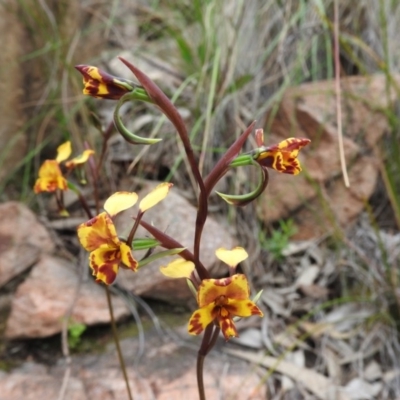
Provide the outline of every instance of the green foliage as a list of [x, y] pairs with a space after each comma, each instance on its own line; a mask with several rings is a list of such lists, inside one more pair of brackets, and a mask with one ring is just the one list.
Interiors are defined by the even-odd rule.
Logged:
[[72, 349], [76, 349], [81, 342], [83, 333], [86, 331], [87, 327], [85, 324], [79, 323], [70, 323], [68, 327], [68, 339], [69, 347]]
[[290, 238], [297, 233], [297, 229], [292, 219], [279, 221], [279, 229], [272, 229], [271, 237], [267, 238], [264, 233], [260, 230], [259, 239], [262, 247], [270, 252], [274, 260], [280, 261], [284, 258], [283, 253], [284, 249], [288, 246]]

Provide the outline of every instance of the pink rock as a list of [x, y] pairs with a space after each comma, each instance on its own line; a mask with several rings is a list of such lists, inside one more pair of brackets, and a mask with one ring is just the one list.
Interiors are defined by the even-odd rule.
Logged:
[[[260, 380], [256, 375], [250, 373], [244, 379], [244, 376], [230, 372], [223, 377], [214, 371], [206, 371], [204, 373], [204, 381], [206, 397], [210, 399], [235, 399], [262, 400], [266, 399], [266, 393], [265, 386], [258, 387]], [[198, 398], [198, 391], [196, 375], [196, 369], [193, 367], [186, 372], [185, 374], [170, 382], [164, 382], [159, 388], [159, 395], [156, 400], [181, 400], [194, 399]]]
[[27, 269], [37, 262], [41, 254], [53, 252], [54, 244], [47, 230], [38, 220], [34, 213], [21, 203], [15, 202], [0, 203], [0, 286]]
[[[26, 363], [20, 368], [10, 373], [4, 373], [0, 374], [0, 396], [1, 400], [18, 400], [57, 399], [62, 383], [61, 379], [52, 376], [46, 372], [46, 368], [42, 365], [33, 363]], [[65, 395], [65, 399], [74, 400], [87, 400], [86, 391], [82, 381], [74, 377], [70, 377]]]
[[[62, 321], [74, 298], [79, 282], [77, 269], [74, 264], [59, 258], [47, 256], [41, 259], [39, 263], [35, 265], [26, 281], [19, 286], [12, 301], [12, 309], [6, 325], [5, 336], [12, 339], [19, 338], [44, 337], [60, 332], [62, 328]], [[81, 285], [71, 317], [71, 321], [88, 325], [103, 323], [108, 323], [110, 319], [104, 288], [90, 278]], [[129, 311], [120, 298], [113, 298], [114, 313], [116, 320], [129, 315]]]

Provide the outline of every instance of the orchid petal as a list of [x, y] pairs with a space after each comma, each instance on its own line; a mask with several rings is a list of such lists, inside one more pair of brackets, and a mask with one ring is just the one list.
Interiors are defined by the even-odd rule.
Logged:
[[101, 281], [108, 285], [113, 283], [117, 276], [119, 261], [120, 263], [119, 252], [116, 250], [111, 250], [107, 248], [98, 248], [90, 253], [89, 258], [90, 262], [90, 266], [93, 271], [93, 275], [96, 276], [96, 281]]
[[67, 141], [59, 146], [57, 149], [57, 154], [56, 161], [59, 163], [68, 159], [71, 154], [72, 150], [70, 141]]
[[197, 335], [201, 333], [215, 318], [213, 312], [214, 308], [214, 304], [212, 303], [207, 306], [199, 309], [194, 312], [191, 317], [189, 321], [188, 328], [188, 332], [193, 335]]
[[126, 244], [121, 242], [120, 249], [121, 260], [125, 267], [126, 267], [130, 269], [135, 272], [137, 270], [138, 262], [139, 261], [135, 260], [132, 254], [131, 248]]
[[108, 213], [111, 217], [114, 216], [120, 212], [125, 210], [135, 205], [138, 199], [138, 195], [134, 192], [130, 192], [120, 191], [122, 192], [117, 192], [110, 196], [106, 201], [104, 205], [104, 208]]
[[241, 317], [248, 317], [252, 315], [256, 315], [263, 316], [262, 312], [254, 302], [248, 299], [244, 300], [237, 300], [229, 298], [224, 306], [229, 312], [231, 315]]
[[95, 153], [94, 150], [88, 149], [83, 152], [83, 153], [69, 161], [68, 160], [65, 164], [67, 168], [74, 168], [75, 166], [83, 164], [87, 162], [90, 156], [94, 154]]
[[240, 247], [236, 247], [231, 250], [228, 250], [224, 248], [221, 248], [217, 249], [215, 253], [217, 257], [218, 258], [222, 261], [228, 265], [233, 268], [235, 267], [241, 262], [248, 258], [248, 254], [244, 248]]
[[194, 270], [195, 267], [193, 262], [180, 258], [173, 261], [166, 266], [160, 267], [160, 272], [165, 276], [173, 278], [189, 278]]
[[93, 251], [99, 248], [118, 249], [121, 243], [117, 236], [115, 227], [109, 215], [105, 211], [90, 220], [78, 226], [77, 231], [79, 240], [82, 246], [88, 251]]
[[249, 287], [245, 275], [241, 274], [236, 274], [228, 278], [216, 279], [204, 279], [198, 289], [198, 303], [201, 308], [213, 302], [220, 296], [224, 296], [231, 299], [244, 300], [249, 298]]
[[237, 337], [239, 336], [237, 330], [233, 321], [230, 317], [225, 317], [227, 318], [218, 318], [219, 327], [220, 327], [222, 333], [226, 341], [233, 337]]
[[160, 184], [147, 195], [143, 198], [139, 204], [139, 208], [141, 212], [144, 212], [157, 204], [161, 201], [168, 195], [169, 191], [173, 185], [174, 184], [170, 183], [165, 182]]

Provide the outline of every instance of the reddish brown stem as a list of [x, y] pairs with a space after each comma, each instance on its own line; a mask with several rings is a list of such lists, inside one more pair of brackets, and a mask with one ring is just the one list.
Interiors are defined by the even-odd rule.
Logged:
[[85, 199], [80, 191], [77, 194], [82, 207], [86, 213], [89, 219], [93, 218], [93, 216], [89, 207]]
[[205, 329], [202, 342], [198, 353], [196, 370], [197, 372], [197, 379], [199, 394], [199, 400], [206, 400], [204, 382], [204, 364], [205, 358], [207, 354], [209, 345], [211, 340], [214, 326], [213, 324], [209, 324]]
[[216, 184], [227, 171], [231, 162], [239, 153], [248, 137], [253, 130], [255, 124], [254, 120], [249, 126], [230, 147], [217, 163], [209, 174], [204, 181], [207, 197], [209, 196], [212, 190]]
[[132, 247], [132, 243], [133, 239], [144, 213], [139, 211], [139, 212], [136, 218], [135, 217], [135, 222], [132, 228], [126, 241], [126, 242], [128, 245], [128, 246]]
[[107, 148], [108, 141], [112, 134], [114, 129], [114, 123], [115, 122], [111, 121], [103, 135], [103, 139], [102, 148], [99, 160], [97, 164], [97, 168], [96, 169], [99, 174], [99, 172], [102, 166]]
[[[183, 248], [186, 247], [171, 237], [152, 225], [142, 220], [141, 219], [140, 224], [152, 235], [160, 242], [162, 247], [169, 249]], [[195, 258], [193, 253], [186, 249], [178, 254], [185, 260], [195, 262]], [[201, 267], [205, 269], [204, 265], [200, 263]]]
[[200, 264], [200, 245], [203, 228], [207, 217], [208, 209], [208, 204], [206, 192], [203, 179], [200, 173], [187, 130], [183, 120], [177, 109], [170, 100], [156, 84], [145, 74], [126, 60], [121, 57], [118, 58], [131, 70], [145, 90], [150, 98], [161, 110], [175, 126], [183, 144], [185, 152], [194, 176], [199, 186], [200, 191], [199, 198], [198, 212], [196, 220], [195, 236], [194, 241], [194, 261], [196, 269], [200, 279], [205, 279], [209, 277], [208, 271]]

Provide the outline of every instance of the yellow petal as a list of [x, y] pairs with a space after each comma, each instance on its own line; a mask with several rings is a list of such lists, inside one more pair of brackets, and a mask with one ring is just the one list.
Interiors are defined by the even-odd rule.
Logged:
[[119, 250], [121, 243], [117, 236], [115, 227], [109, 215], [105, 211], [90, 220], [78, 226], [77, 231], [78, 237], [81, 244], [87, 251], [93, 251], [99, 248], [105, 248], [109, 250]]
[[111, 250], [107, 248], [98, 248], [90, 253], [89, 259], [90, 261], [90, 266], [93, 271], [93, 275], [96, 276], [96, 281], [101, 281], [108, 285], [113, 283], [116, 278], [120, 261], [120, 254], [118, 250]]
[[228, 299], [224, 306], [229, 312], [232, 315], [240, 317], [248, 317], [252, 315], [258, 315], [262, 317], [263, 315], [262, 311], [258, 307], [254, 302], [248, 299], [242, 300]]
[[121, 243], [120, 247], [121, 259], [122, 262], [125, 266], [133, 271], [137, 270], [138, 263], [134, 258], [132, 254], [131, 248], [126, 244], [125, 243]]
[[180, 258], [173, 261], [166, 266], [160, 267], [160, 272], [165, 276], [173, 278], [189, 278], [194, 270], [195, 267], [193, 262]]
[[246, 276], [243, 274], [236, 274], [231, 277], [231, 281], [230, 285], [226, 286], [226, 290], [225, 294], [227, 298], [231, 299], [240, 300], [244, 300], [248, 299], [250, 295], [250, 291], [248, 282]]
[[214, 303], [212, 303], [207, 306], [199, 309], [194, 312], [190, 318], [188, 328], [188, 332], [193, 335], [197, 335], [201, 333], [214, 319], [213, 311], [215, 307]]
[[108, 213], [111, 217], [119, 213], [120, 212], [129, 208], [136, 204], [138, 196], [135, 192], [125, 192], [117, 192], [110, 196], [106, 201], [104, 205], [104, 208]]
[[146, 196], [143, 198], [139, 204], [139, 209], [143, 212], [149, 209], [154, 206], [165, 198], [173, 185], [174, 184], [165, 182], [160, 184]]
[[85, 164], [84, 163], [88, 160], [90, 156], [94, 154], [94, 150], [88, 149], [87, 149], [80, 155], [76, 157], [71, 160], [66, 162], [65, 164], [67, 168], [73, 168], [77, 165]]
[[57, 154], [56, 161], [59, 163], [66, 160], [70, 156], [72, 151], [71, 147], [71, 143], [72, 142], [68, 141], [64, 143], [57, 148]]
[[222, 333], [223, 333], [225, 340], [228, 340], [233, 337], [237, 337], [239, 336], [237, 330], [233, 321], [230, 316], [225, 318], [218, 318], [218, 322]]
[[248, 258], [248, 254], [244, 248], [240, 247], [236, 247], [231, 250], [228, 250], [224, 248], [220, 248], [216, 250], [216, 256], [222, 261], [228, 265], [233, 268], [237, 266], [239, 263]]
[[228, 278], [216, 279], [207, 279], [203, 280], [199, 287], [197, 300], [200, 307], [206, 306], [222, 296], [232, 299], [241, 300], [245, 300], [249, 298], [249, 287], [245, 275], [241, 274], [236, 274]]

